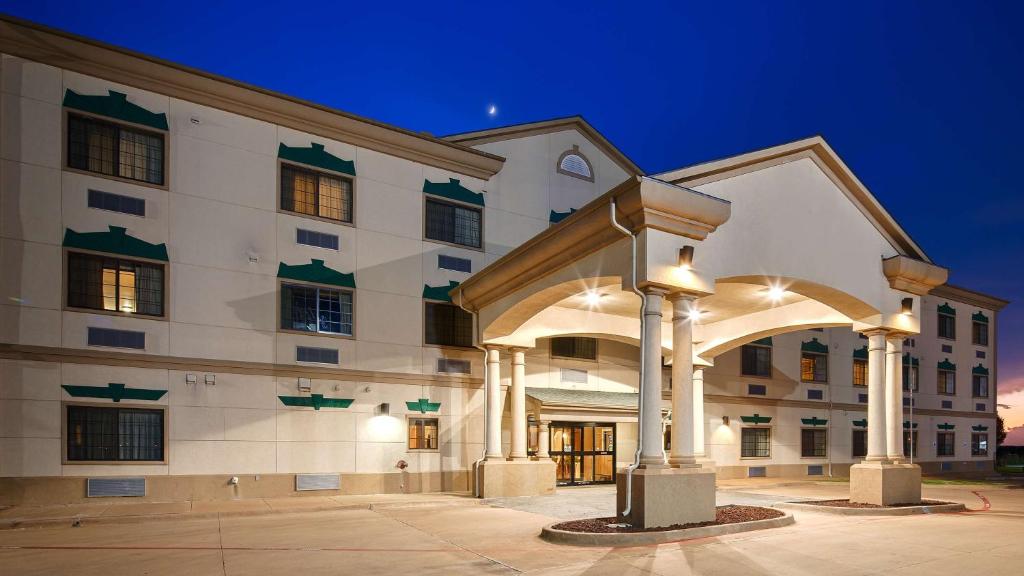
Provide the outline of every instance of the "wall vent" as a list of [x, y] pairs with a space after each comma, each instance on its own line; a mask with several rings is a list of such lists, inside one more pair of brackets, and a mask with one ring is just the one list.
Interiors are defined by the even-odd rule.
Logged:
[[766, 385], [758, 384], [748, 384], [748, 395], [754, 395], [765, 396], [767, 388]]
[[757, 467], [748, 467], [748, 477], [752, 478], [757, 477], [766, 477], [766, 466], [759, 466]]
[[144, 477], [118, 477], [114, 478], [87, 478], [87, 497], [138, 497], [145, 496], [146, 492], [146, 482]]
[[87, 341], [89, 346], [95, 346], [138, 349], [145, 350], [145, 332], [112, 329], [108, 328], [88, 327]]
[[145, 217], [145, 200], [129, 196], [115, 194], [97, 190], [89, 189], [87, 200], [88, 207], [143, 217]]
[[327, 364], [338, 364], [338, 359], [339, 353], [337, 349], [296, 346], [296, 361], [301, 362], [307, 362]]
[[471, 363], [467, 360], [442, 358], [437, 358], [437, 373], [458, 374], [470, 374], [471, 370]]
[[986, 404], [982, 403], [977, 403], [976, 406], [976, 411], [980, 411], [982, 412], [986, 411]]
[[944, 471], [951, 471], [952, 469], [952, 462], [942, 462], [941, 465], [941, 470]]
[[338, 235], [310, 230], [298, 228], [296, 230], [296, 243], [316, 247], [339, 251], [339, 239]]
[[340, 490], [340, 475], [336, 474], [297, 474], [295, 478], [296, 484], [296, 491], [334, 490]]
[[947, 345], [943, 344], [941, 348], [943, 353], [952, 353], [953, 349], [952, 345]]
[[823, 465], [808, 465], [807, 470], [807, 476], [823, 476]]
[[560, 373], [560, 381], [563, 383], [586, 384], [588, 380], [588, 374], [586, 370], [573, 369], [569, 368], [561, 368]]
[[810, 400], [823, 400], [823, 391], [819, 390], [809, 389], [807, 392], [807, 398]]
[[440, 254], [439, 253], [437, 264], [439, 269], [445, 269], [462, 272], [470, 273], [472, 269], [472, 263], [469, 259]]
[[868, 403], [868, 395], [866, 394], [860, 393], [862, 394], [858, 394], [858, 402], [861, 403]]
[[951, 400], [943, 400], [940, 406], [944, 409], [951, 409], [953, 408], [953, 404]]

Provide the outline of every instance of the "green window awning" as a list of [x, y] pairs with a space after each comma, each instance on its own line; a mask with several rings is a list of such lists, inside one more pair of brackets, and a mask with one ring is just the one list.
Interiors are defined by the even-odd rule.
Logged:
[[434, 286], [424, 285], [422, 297], [427, 300], [434, 300], [448, 302], [452, 302], [449, 292], [460, 285], [460, 283], [456, 281], [449, 281], [449, 285]]
[[908, 429], [912, 428], [916, 429], [918, 427], [918, 423], [914, 422], [914, 423], [909, 422], [911, 421], [904, 421], [903, 426], [904, 429]]
[[867, 419], [866, 418], [858, 420], [855, 420], [851, 422], [853, 426], [862, 428], [866, 428], [868, 423]]
[[854, 349], [853, 356], [854, 359], [867, 360], [868, 358], [868, 349], [867, 345], [866, 345], [858, 349]]
[[421, 398], [414, 402], [410, 400], [406, 402], [407, 409], [411, 411], [417, 411], [421, 413], [434, 412], [438, 412], [441, 405], [440, 402], [431, 403], [427, 398]]
[[956, 365], [950, 361], [947, 357], [945, 360], [938, 362], [938, 369], [948, 371], [956, 371]]
[[981, 364], [979, 363], [976, 367], [972, 368], [972, 374], [976, 374], [988, 376], [989, 374], [989, 370]]
[[750, 424], [763, 424], [770, 423], [773, 417], [768, 417], [762, 416], [757, 413], [750, 416], [740, 416], [742, 422]]
[[977, 426], [972, 426], [972, 431], [977, 432], [985, 432], [988, 430], [988, 426], [980, 425], [975, 425]]
[[83, 95], [67, 88], [63, 101], [63, 106], [69, 108], [149, 127], [164, 131], [168, 130], [166, 114], [152, 112], [142, 107], [127, 101], [126, 94], [110, 90], [107, 95]]
[[911, 356], [909, 353], [904, 353], [902, 357], [902, 364], [905, 365], [915, 366], [919, 366], [919, 359]]
[[343, 273], [325, 266], [323, 260], [311, 259], [311, 263], [299, 265], [288, 265], [283, 262], [279, 264], [278, 277], [282, 278], [349, 288], [355, 288], [354, 273]]
[[169, 261], [165, 244], [152, 244], [128, 235], [124, 227], [110, 226], [107, 232], [92, 232], [80, 233], [68, 228], [65, 233], [62, 245], [67, 248], [75, 248], [162, 261]]
[[946, 431], [954, 430], [955, 426], [955, 425], [947, 423], [938, 424], [937, 427], [938, 429]]
[[955, 315], [955, 309], [946, 302], [942, 305], [937, 308], [939, 314], [951, 315]]
[[805, 352], [821, 354], [828, 354], [828, 345], [819, 342], [817, 338], [812, 338], [810, 341], [801, 343], [801, 351]]
[[801, 423], [806, 426], [822, 426], [828, 423], [828, 419], [820, 419], [816, 417], [810, 418], [802, 418]]
[[302, 396], [279, 396], [279, 399], [284, 405], [292, 407], [311, 407], [317, 411], [323, 408], [347, 408], [353, 403], [354, 399], [332, 398], [325, 397], [321, 394], [312, 394], [308, 397]]
[[96, 386], [62, 385], [63, 389], [72, 397], [98, 398], [111, 399], [114, 403], [123, 400], [140, 400], [155, 401], [160, 399], [166, 394], [168, 390], [135, 388], [129, 388], [123, 383], [109, 383], [106, 387]]
[[484, 193], [476, 193], [461, 185], [459, 179], [450, 178], [448, 183], [434, 183], [427, 180], [424, 181], [423, 190], [424, 193], [442, 197], [452, 200], [481, 206], [485, 206]]
[[983, 313], [979, 311], [972, 315], [972, 320], [975, 322], [983, 323], [987, 324], [989, 321], [988, 317]]
[[290, 147], [282, 143], [279, 145], [278, 158], [299, 163], [353, 176], [356, 174], [353, 161], [341, 159], [325, 151], [324, 145], [319, 143], [311, 143], [311, 147]]
[[560, 222], [566, 218], [570, 216], [577, 211], [575, 208], [571, 208], [569, 211], [563, 212], [557, 212], [553, 210], [550, 211], [549, 222], [553, 224]]
[[771, 335], [757, 340], [752, 341], [750, 344], [766, 346], [772, 346], [773, 344]]

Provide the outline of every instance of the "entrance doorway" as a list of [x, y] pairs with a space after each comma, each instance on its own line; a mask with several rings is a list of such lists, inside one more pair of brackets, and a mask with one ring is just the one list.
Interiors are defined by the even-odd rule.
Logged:
[[553, 422], [550, 426], [550, 454], [556, 463], [556, 479], [558, 485], [606, 484], [615, 482], [615, 456], [616, 432], [614, 423], [593, 423]]

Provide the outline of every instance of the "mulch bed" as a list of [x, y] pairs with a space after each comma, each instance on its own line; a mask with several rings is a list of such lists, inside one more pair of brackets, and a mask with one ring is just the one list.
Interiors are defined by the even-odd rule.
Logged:
[[894, 508], [898, 508], [918, 506], [937, 505], [952, 504], [948, 502], [934, 501], [923, 501], [916, 503], [897, 503], [886, 506], [864, 503], [858, 503], [852, 502], [848, 499], [839, 499], [835, 500], [807, 501], [800, 501], [795, 503], [828, 507], [855, 508], [873, 509]]
[[781, 511], [769, 508], [750, 506], [729, 505], [716, 507], [716, 521], [711, 521], [650, 528], [645, 529], [637, 527], [624, 527], [612, 526], [618, 522], [615, 517], [594, 518], [562, 522], [551, 527], [554, 529], [574, 532], [591, 533], [618, 533], [659, 532], [717, 525], [729, 524], [776, 518], [785, 515]]

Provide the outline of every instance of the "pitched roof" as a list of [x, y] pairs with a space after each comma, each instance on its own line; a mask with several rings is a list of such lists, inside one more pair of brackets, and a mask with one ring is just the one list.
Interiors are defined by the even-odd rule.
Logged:
[[537, 388], [527, 387], [526, 394], [545, 405], [578, 406], [595, 406], [634, 409], [638, 408], [638, 393], [622, 393], [588, 390], [580, 390], [556, 388]]

